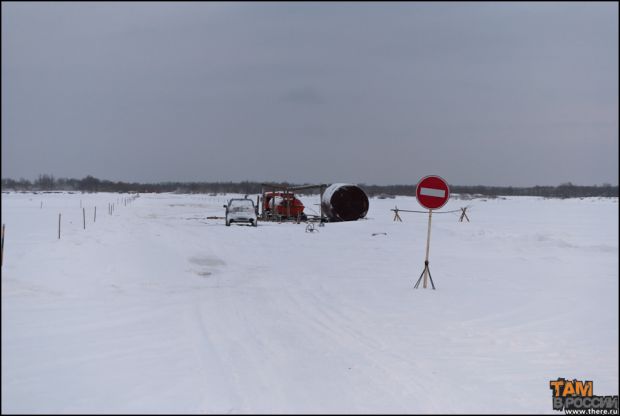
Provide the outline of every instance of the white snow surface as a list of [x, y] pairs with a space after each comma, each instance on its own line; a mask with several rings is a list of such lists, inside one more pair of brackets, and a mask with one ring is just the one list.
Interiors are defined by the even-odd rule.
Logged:
[[[394, 222], [392, 208], [420, 210], [415, 198], [372, 199], [366, 220], [329, 224], [310, 234], [303, 224], [261, 222], [258, 226], [225, 226], [223, 220], [206, 218], [224, 215], [223, 206], [232, 195], [144, 194], [125, 207], [123, 199], [129, 195], [65, 193], [2, 193], [2, 223], [6, 225], [2, 278], [2, 413], [553, 413], [549, 381], [559, 377], [593, 380], [594, 395], [618, 395], [618, 198], [548, 199], [529, 197], [463, 200], [452, 197], [442, 212], [469, 205], [470, 223], [458, 221], [459, 213], [433, 215], [429, 266], [437, 290], [412, 288], [423, 269], [428, 215], [402, 212], [403, 222]], [[318, 210], [319, 196], [301, 197], [306, 207]], [[62, 213], [61, 240], [57, 238], [58, 212]], [[117, 204], [113, 216], [106, 213], [109, 202]], [[86, 208], [87, 222], [83, 230], [81, 205]]]

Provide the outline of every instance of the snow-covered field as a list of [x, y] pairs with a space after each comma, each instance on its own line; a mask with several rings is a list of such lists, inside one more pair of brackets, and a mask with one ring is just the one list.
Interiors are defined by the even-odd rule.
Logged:
[[[371, 199], [367, 220], [329, 224], [310, 234], [304, 224], [260, 223], [258, 227], [230, 226], [206, 216], [222, 216], [227, 196], [144, 194], [125, 207], [120, 194], [2, 194], [2, 223], [6, 225], [2, 287], [2, 412], [245, 413], [377, 413], [418, 412], [553, 413], [549, 381], [559, 377], [593, 380], [594, 395], [618, 395], [618, 199], [551, 200], [527, 197], [468, 201], [452, 199], [442, 210], [469, 205], [470, 222], [459, 223], [457, 213], [433, 216], [429, 265], [437, 290], [412, 288], [423, 268], [427, 215], [401, 213], [404, 223], [394, 222], [390, 208], [421, 209], [414, 198]], [[306, 206], [317, 210], [318, 197], [305, 197]], [[62, 237], [57, 239], [58, 213], [62, 212]], [[81, 203], [86, 208], [87, 224], [83, 231]], [[113, 215], [106, 213], [109, 201], [118, 205]], [[93, 206], [97, 206], [97, 221], [93, 223]]]

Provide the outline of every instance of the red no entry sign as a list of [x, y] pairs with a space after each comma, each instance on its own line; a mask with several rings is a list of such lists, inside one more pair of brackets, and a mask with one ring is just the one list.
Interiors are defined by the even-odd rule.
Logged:
[[437, 209], [443, 207], [448, 200], [450, 194], [448, 184], [444, 179], [438, 176], [430, 175], [421, 179], [418, 184], [416, 190], [416, 197], [419, 203], [424, 207], [428, 209]]

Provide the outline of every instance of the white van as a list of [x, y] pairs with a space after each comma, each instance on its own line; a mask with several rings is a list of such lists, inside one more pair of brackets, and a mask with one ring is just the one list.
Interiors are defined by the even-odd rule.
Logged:
[[234, 199], [229, 200], [228, 204], [223, 206], [226, 210], [226, 217], [225, 215], [226, 226], [230, 226], [231, 223], [248, 223], [253, 226], [257, 226], [257, 210], [252, 199]]

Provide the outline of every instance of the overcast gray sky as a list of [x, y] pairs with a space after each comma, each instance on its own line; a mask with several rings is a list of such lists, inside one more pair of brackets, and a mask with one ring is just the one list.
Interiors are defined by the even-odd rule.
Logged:
[[425, 174], [439, 174], [453, 184], [510, 185], [514, 186], [618, 183], [618, 3], [354, 3], [220, 3], [206, 2], [102, 3], [2, 2], [2, 177], [35, 179], [40, 173], [79, 178], [89, 174], [102, 179], [149, 182], [168, 181], [270, 180], [296, 182], [347, 182], [373, 184], [415, 184]]

